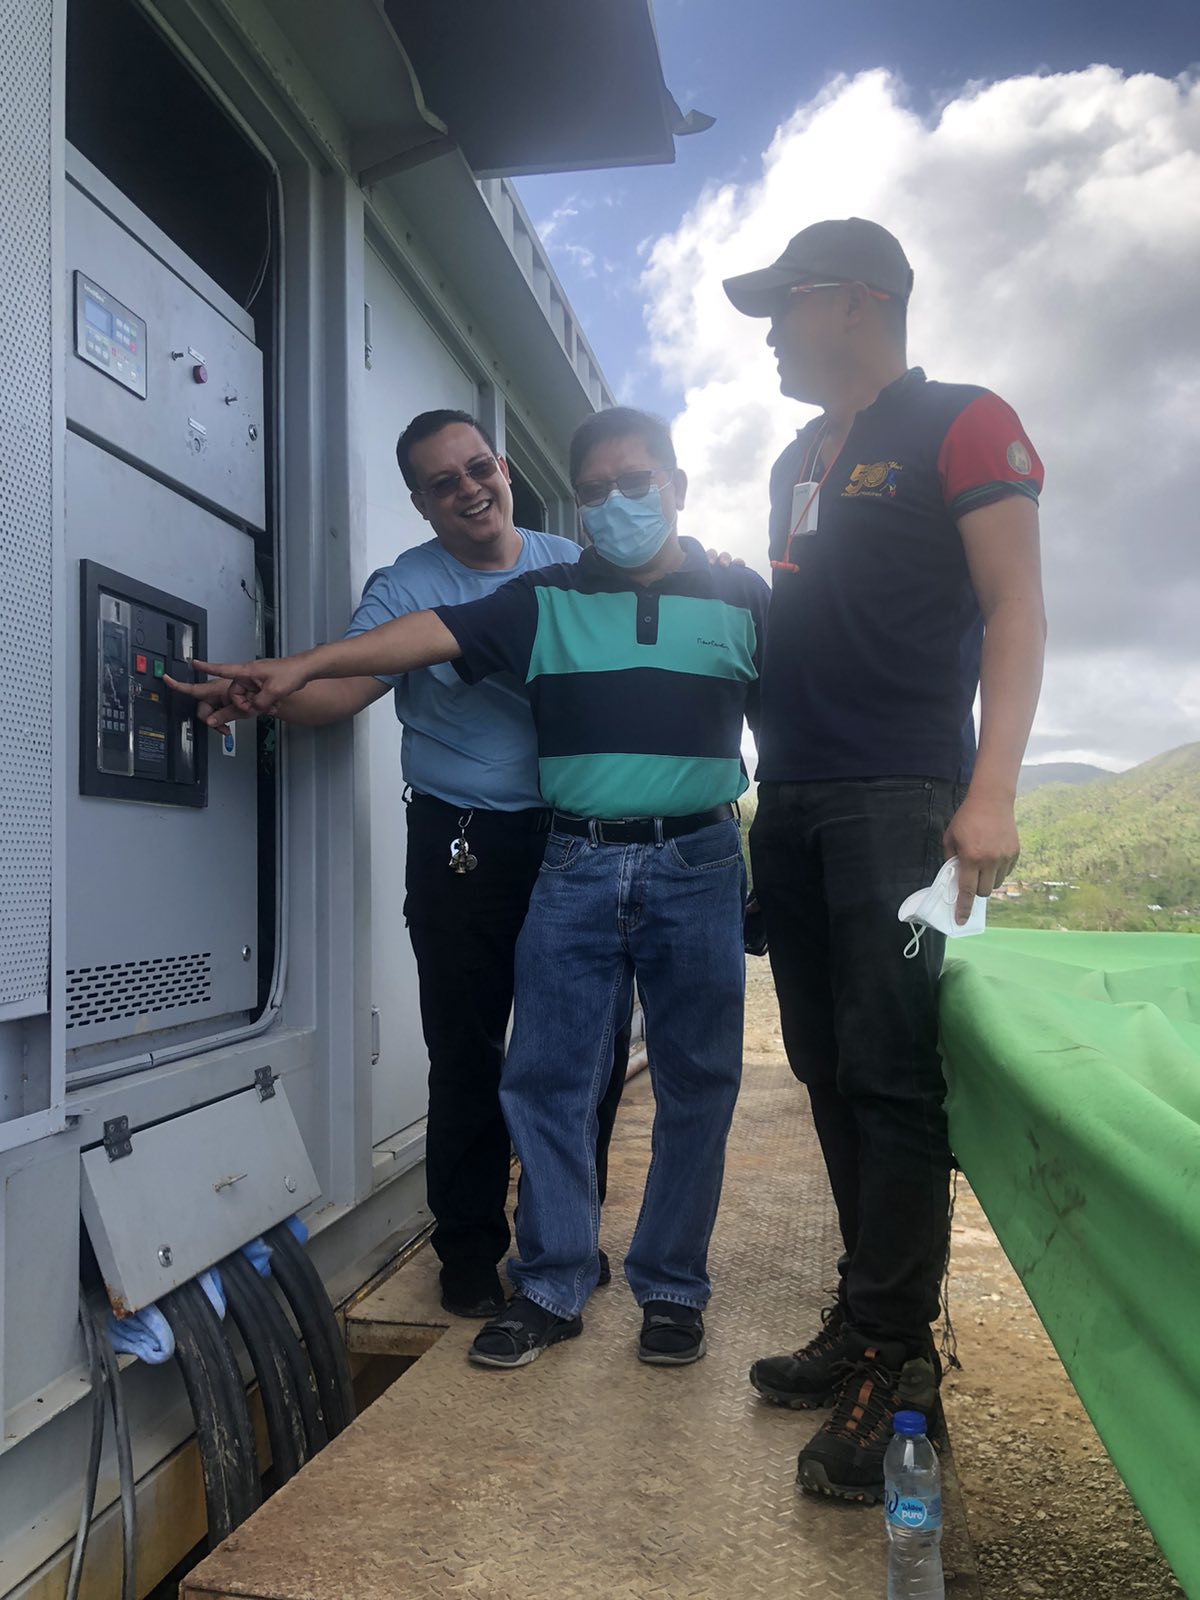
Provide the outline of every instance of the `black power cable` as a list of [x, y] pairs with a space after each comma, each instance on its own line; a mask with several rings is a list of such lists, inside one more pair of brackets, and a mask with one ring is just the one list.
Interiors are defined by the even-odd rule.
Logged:
[[105, 1406], [104, 1388], [105, 1380], [96, 1331], [90, 1308], [81, 1287], [79, 1299], [79, 1316], [89, 1368], [91, 1387], [91, 1436], [83, 1499], [67, 1582], [65, 1600], [77, 1600], [94, 1509], [103, 1441]]
[[137, 1600], [136, 1574], [136, 1491], [130, 1430], [118, 1360], [106, 1328], [101, 1324], [93, 1326], [105, 1370], [114, 1424], [118, 1460], [122, 1527], [122, 1579], [121, 1600]]
[[261, 1314], [276, 1343], [284, 1351], [291, 1373], [303, 1420], [306, 1444], [304, 1459], [308, 1459], [323, 1449], [329, 1439], [322, 1414], [319, 1394], [312, 1366], [279, 1300], [261, 1276], [255, 1271], [246, 1281], [259, 1303]]
[[253, 1287], [260, 1281], [254, 1268], [240, 1255], [233, 1255], [222, 1262], [219, 1269], [230, 1313], [249, 1354], [258, 1383], [270, 1446], [276, 1487], [294, 1476], [306, 1458], [307, 1442], [303, 1415], [287, 1356], [263, 1316], [261, 1302]]
[[235, 1527], [247, 1519], [261, 1502], [261, 1486], [254, 1433], [241, 1372], [220, 1318], [199, 1283], [193, 1280], [174, 1291], [186, 1304], [211, 1373], [218, 1402], [218, 1416], [223, 1432], [222, 1446], [228, 1462]]
[[172, 1331], [175, 1341], [175, 1356], [179, 1365], [194, 1418], [204, 1486], [209, 1549], [215, 1548], [236, 1526], [235, 1495], [225, 1443], [226, 1428], [206, 1353], [207, 1343], [194, 1325], [190, 1300], [178, 1289], [162, 1297], [158, 1304]]
[[270, 1229], [264, 1237], [273, 1250], [272, 1271], [290, 1306], [304, 1340], [316, 1378], [326, 1427], [330, 1438], [336, 1437], [355, 1417], [355, 1404], [347, 1355], [331, 1304], [319, 1275], [306, 1253], [285, 1223]]

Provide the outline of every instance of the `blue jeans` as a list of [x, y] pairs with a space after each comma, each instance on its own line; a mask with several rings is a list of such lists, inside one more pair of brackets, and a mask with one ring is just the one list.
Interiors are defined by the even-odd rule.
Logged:
[[637, 1303], [662, 1299], [701, 1309], [712, 1293], [705, 1262], [721, 1190], [725, 1145], [740, 1082], [745, 981], [742, 936], [744, 871], [737, 825], [728, 820], [663, 843], [612, 845], [552, 832], [517, 948], [514, 1030], [501, 1078], [501, 1104], [522, 1168], [516, 1217], [517, 1258], [508, 1267], [517, 1291], [561, 1317], [577, 1316], [597, 1282], [600, 1210], [595, 1171], [597, 1108], [611, 1070], [613, 1034], [627, 1017], [635, 977], [644, 1008], [649, 1067], [656, 1103], [651, 1159], [641, 1213], [624, 1268]]

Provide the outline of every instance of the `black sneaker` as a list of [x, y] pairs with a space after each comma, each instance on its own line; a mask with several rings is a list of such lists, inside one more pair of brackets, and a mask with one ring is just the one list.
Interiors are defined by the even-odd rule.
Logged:
[[667, 1301], [651, 1300], [643, 1305], [643, 1325], [639, 1342], [638, 1357], [643, 1363], [670, 1366], [679, 1366], [694, 1363], [706, 1354], [706, 1346], [702, 1313], [697, 1309]]
[[612, 1275], [610, 1261], [605, 1251], [601, 1249], [598, 1252], [599, 1274], [596, 1287], [608, 1285], [611, 1281]]
[[847, 1333], [855, 1354], [844, 1364], [833, 1411], [799, 1455], [797, 1481], [803, 1489], [871, 1505], [879, 1501], [884, 1494], [883, 1458], [893, 1432], [892, 1423], [896, 1410], [916, 1410], [926, 1416], [932, 1434], [940, 1416], [940, 1364], [931, 1344], [927, 1355], [912, 1357], [904, 1344], [872, 1343], [852, 1330]]
[[494, 1267], [470, 1272], [457, 1271], [443, 1266], [440, 1273], [441, 1303], [444, 1309], [453, 1315], [469, 1319], [484, 1319], [496, 1316], [503, 1311], [507, 1303], [501, 1281]]
[[752, 1387], [769, 1402], [796, 1409], [816, 1409], [830, 1404], [837, 1390], [844, 1363], [850, 1354], [847, 1343], [847, 1321], [845, 1309], [839, 1298], [821, 1312], [822, 1328], [807, 1345], [791, 1353], [759, 1359], [750, 1369], [749, 1378]]
[[535, 1360], [550, 1346], [558, 1342], [576, 1337], [582, 1332], [583, 1322], [580, 1316], [570, 1319], [561, 1318], [525, 1297], [517, 1294], [508, 1304], [503, 1313], [486, 1324], [477, 1335], [468, 1353], [472, 1362], [489, 1367], [510, 1368], [527, 1365]]

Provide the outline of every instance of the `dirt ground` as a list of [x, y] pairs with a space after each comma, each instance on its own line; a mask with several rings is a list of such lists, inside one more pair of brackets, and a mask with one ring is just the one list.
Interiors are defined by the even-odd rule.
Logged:
[[[1027, 1595], [1055, 1600], [1185, 1600], [1105, 1452], [1033, 1308], [965, 1179], [960, 1178], [953, 1236], [950, 1305], [962, 1370], [949, 1373], [944, 1386], [945, 1409], [971, 1537], [979, 1566], [982, 1600], [1020, 1600]], [[778, 1056], [783, 1049], [767, 961], [753, 958], [748, 963], [746, 1046], [748, 1056]]]

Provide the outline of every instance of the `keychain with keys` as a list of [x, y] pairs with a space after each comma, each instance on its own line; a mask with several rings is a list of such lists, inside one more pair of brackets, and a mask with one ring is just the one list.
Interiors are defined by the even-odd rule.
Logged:
[[477, 857], [471, 853], [465, 830], [473, 815], [473, 811], [459, 819], [459, 836], [451, 841], [449, 867], [452, 872], [462, 875], [474, 870], [477, 865]]

